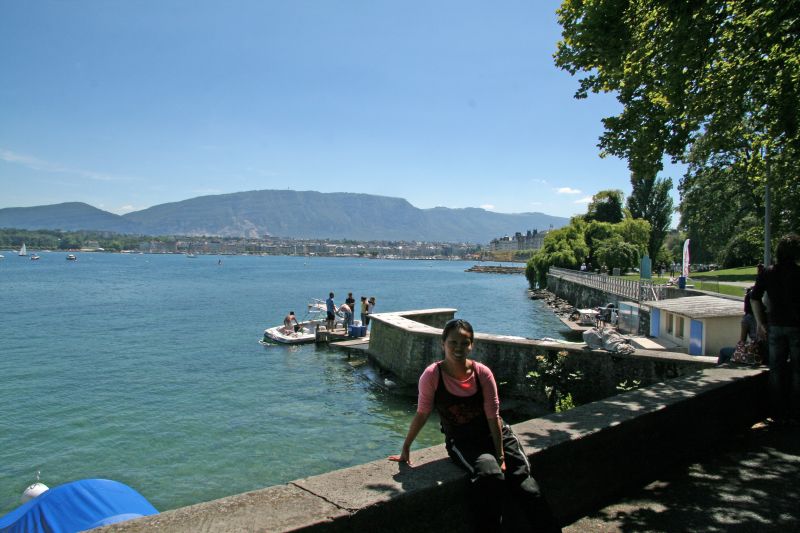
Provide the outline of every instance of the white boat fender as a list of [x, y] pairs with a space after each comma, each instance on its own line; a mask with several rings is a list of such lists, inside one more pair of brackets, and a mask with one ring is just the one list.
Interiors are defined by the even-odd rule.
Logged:
[[50, 489], [44, 483], [36, 482], [26, 488], [22, 495], [21, 499], [21, 503], [25, 503], [39, 496]]

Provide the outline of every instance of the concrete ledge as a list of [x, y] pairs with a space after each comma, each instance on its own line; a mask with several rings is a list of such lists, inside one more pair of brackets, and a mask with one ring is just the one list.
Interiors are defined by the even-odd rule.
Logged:
[[[527, 448], [536, 475], [561, 524], [569, 523], [619, 496], [623, 491], [639, 487], [675, 464], [689, 460], [698, 450], [707, 450], [735, 431], [744, 429], [763, 417], [767, 369], [714, 368], [549, 416], [513, 426]], [[419, 531], [437, 529], [444, 531], [473, 531], [463, 518], [468, 515], [465, 474], [448, 460], [443, 445], [412, 452], [413, 467], [382, 460], [295, 481], [285, 485], [237, 495], [107, 527], [103, 531], [289, 531]]]
[[[473, 358], [486, 364], [491, 368], [498, 382], [503, 383], [501, 392], [506, 400], [510, 397], [532, 399], [544, 404], [546, 400], [543, 389], [533, 387], [527, 374], [538, 369], [537, 356], [546, 353], [565, 351], [570, 355], [567, 364], [569, 371], [581, 371], [585, 379], [569, 386], [576, 403], [586, 403], [616, 394], [616, 386], [625, 381], [636, 381], [645, 386], [714, 366], [717, 358], [691, 356], [679, 353], [639, 350], [634, 354], [626, 355], [600, 350], [591, 350], [582, 344], [538, 340], [515, 336], [499, 335], [476, 332]], [[424, 368], [433, 362], [441, 359], [441, 329], [446, 321], [453, 317], [457, 310], [447, 308], [376, 314], [373, 318], [368, 353], [379, 366], [394, 373], [401, 383], [415, 387]]]

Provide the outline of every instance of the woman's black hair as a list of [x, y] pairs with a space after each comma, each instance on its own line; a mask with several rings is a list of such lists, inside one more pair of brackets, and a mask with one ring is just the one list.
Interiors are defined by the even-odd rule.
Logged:
[[786, 263], [791, 263], [797, 261], [800, 256], [800, 237], [796, 234], [787, 234], [782, 237], [779, 242], [776, 249], [776, 255], [777, 263], [781, 264]]
[[445, 342], [450, 332], [454, 329], [462, 329], [468, 332], [471, 340], [474, 340], [474, 332], [473, 328], [470, 323], [465, 320], [461, 319], [455, 319], [455, 318], [448, 321], [445, 325], [442, 331], [442, 342]]

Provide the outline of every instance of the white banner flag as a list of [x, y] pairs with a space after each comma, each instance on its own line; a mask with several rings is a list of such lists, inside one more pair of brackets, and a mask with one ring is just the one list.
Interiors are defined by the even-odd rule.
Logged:
[[689, 249], [690, 239], [686, 239], [684, 243], [683, 250], [682, 275], [687, 278], [689, 277], [689, 273], [690, 255]]

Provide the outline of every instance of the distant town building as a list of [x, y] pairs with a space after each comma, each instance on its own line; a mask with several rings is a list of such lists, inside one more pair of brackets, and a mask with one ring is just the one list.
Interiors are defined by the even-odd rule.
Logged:
[[516, 232], [514, 237], [506, 236], [494, 239], [489, 244], [490, 251], [506, 251], [529, 250], [537, 250], [542, 247], [544, 238], [550, 230], [537, 231], [539, 230], [528, 230], [524, 235], [520, 232]]

